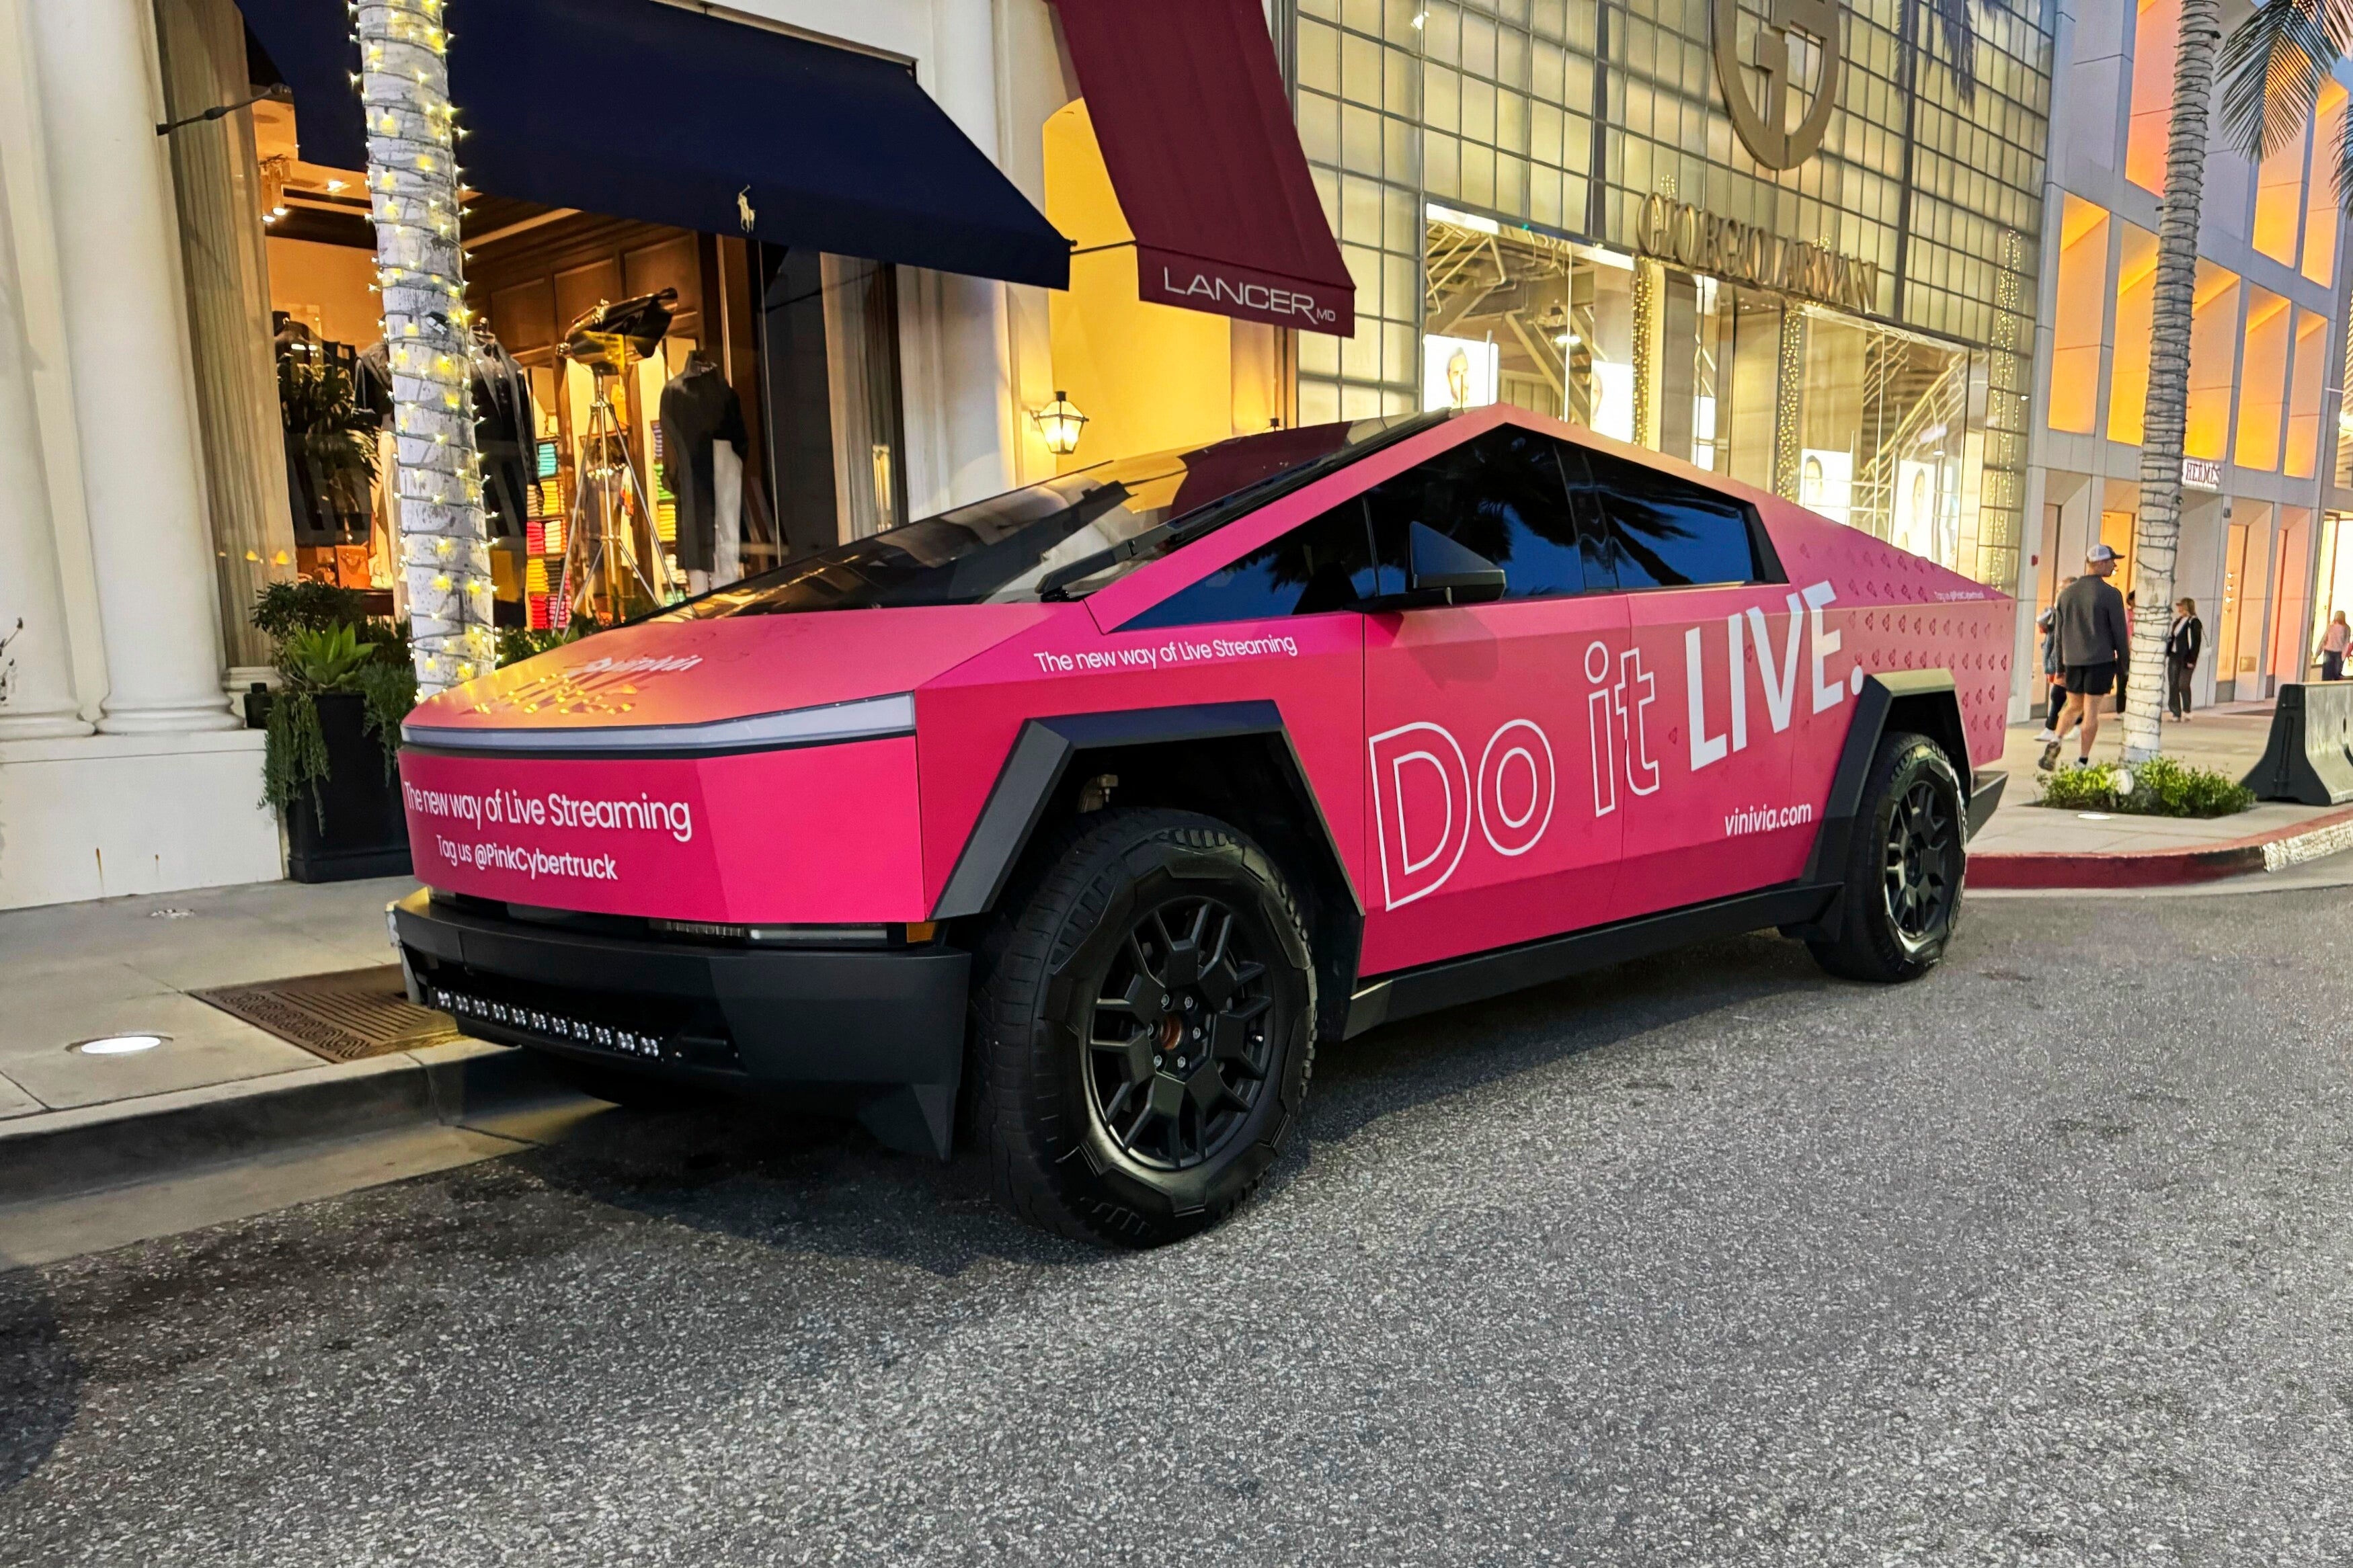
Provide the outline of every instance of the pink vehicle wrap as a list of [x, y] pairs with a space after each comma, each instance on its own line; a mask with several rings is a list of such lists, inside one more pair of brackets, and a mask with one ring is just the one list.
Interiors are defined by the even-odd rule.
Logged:
[[[1778, 925], [1815, 940], [1837, 916], [1863, 776], [1885, 729], [1926, 734], [1959, 778], [1968, 831], [1994, 804], [2008, 692], [2014, 605], [2001, 594], [1786, 500], [1512, 407], [1408, 424], [1384, 441], [1240, 502], [1213, 529], [1152, 552], [1160, 526], [1092, 591], [1060, 598], [1042, 578], [1023, 597], [810, 612], [684, 607], [543, 655], [421, 704], [407, 721], [399, 766], [419, 893], [394, 916], [414, 990], [483, 1037], [575, 1052], [618, 1052], [714, 1078], [912, 1086], [869, 1122], [895, 1145], [946, 1150], [961, 1056], [969, 952], [1050, 811], [1083, 812], [1079, 789], [1152, 794], [1171, 745], [1258, 759], [1229, 804], [1286, 845], [1312, 910], [1324, 1035], [1541, 979], [1587, 965], [1705, 932]], [[1543, 441], [1623, 487], [1644, 469], [1737, 514], [1760, 566], [1737, 582], [1502, 596], [1504, 573], [1472, 551], [1493, 594], [1356, 597], [1257, 618], [1176, 613], [1341, 509], [1488, 437]], [[1603, 485], [1556, 467], [1563, 508], [1603, 506]], [[1371, 499], [1358, 537], [1383, 573]]]
[[1277, 707], [1366, 920], [1360, 973], [1374, 974], [1591, 926], [1792, 879], [1810, 853], [1864, 678], [1887, 671], [1949, 670], [1972, 759], [1998, 756], [2009, 687], [2011, 601], [1964, 577], [1769, 494], [1722, 484], [1757, 506], [1789, 581], [1139, 631], [1126, 626], [1153, 605], [1362, 489], [1508, 419], [1661, 468], [1665, 459], [1511, 408], [1458, 417], [1317, 482], [1082, 601], [639, 624], [530, 661], [425, 704], [410, 721], [458, 744], [471, 731], [680, 726], [912, 691], [912, 737], [702, 757], [579, 760], [410, 747], [401, 760], [417, 874], [431, 887], [528, 904], [689, 921], [807, 923], [929, 920], [1024, 723], [1044, 717], [1263, 700]]

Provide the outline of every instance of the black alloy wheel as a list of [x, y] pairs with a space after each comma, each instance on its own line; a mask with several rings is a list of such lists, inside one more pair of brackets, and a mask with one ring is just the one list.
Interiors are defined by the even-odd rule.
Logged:
[[1951, 905], [1957, 890], [1959, 847], [1957, 821], [1932, 779], [1922, 777], [1913, 782], [1891, 815], [1887, 835], [1884, 892], [1887, 915], [1897, 939], [1908, 954], [1940, 938], [1949, 923]]
[[1241, 1205], [1273, 1164], [1298, 1123], [1312, 1068], [1316, 977], [1303, 919], [1284, 875], [1260, 847], [1229, 825], [1192, 812], [1111, 806], [1068, 822], [1029, 857], [975, 952], [969, 1111], [1001, 1202], [1029, 1222], [1081, 1238], [1132, 1246], [1161, 1245], [1207, 1229]]
[[1831, 937], [1809, 939], [1809, 948], [1822, 968], [1841, 978], [1894, 984], [1918, 978], [1937, 964], [1957, 927], [1967, 869], [1962, 794], [1956, 768], [1938, 744], [1915, 732], [1892, 731], [1881, 737], [1857, 811], [1845, 858], [1844, 888], [1834, 912], [1824, 919], [1835, 931]]
[[1098, 1123], [1121, 1152], [1145, 1167], [1174, 1172], [1200, 1164], [1222, 1153], [1242, 1129], [1265, 1084], [1270, 1055], [1264, 1023], [1271, 1005], [1266, 964], [1256, 958], [1234, 909], [1214, 895], [1177, 898], [1135, 915], [1094, 1003], [1088, 1029], [1090, 1102]]

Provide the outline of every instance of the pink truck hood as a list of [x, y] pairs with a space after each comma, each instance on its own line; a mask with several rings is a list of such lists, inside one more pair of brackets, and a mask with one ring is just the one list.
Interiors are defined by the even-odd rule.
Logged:
[[533, 658], [429, 699], [411, 713], [403, 729], [411, 742], [463, 745], [476, 734], [698, 725], [906, 693], [1056, 612], [1045, 605], [980, 605], [733, 616], [702, 620], [658, 620], [608, 631]]

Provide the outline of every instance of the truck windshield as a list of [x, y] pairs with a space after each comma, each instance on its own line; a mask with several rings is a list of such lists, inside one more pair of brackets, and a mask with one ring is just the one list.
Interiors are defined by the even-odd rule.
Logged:
[[1270, 431], [1191, 449], [1105, 462], [814, 553], [675, 606], [659, 618], [696, 618], [839, 609], [1034, 601], [1080, 596], [1100, 588], [1168, 547], [1189, 541], [1334, 468], [1444, 416], [1414, 415]]

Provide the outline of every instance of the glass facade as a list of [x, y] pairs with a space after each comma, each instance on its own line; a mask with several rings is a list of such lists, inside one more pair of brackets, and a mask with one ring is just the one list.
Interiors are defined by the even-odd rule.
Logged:
[[[1596, 5], [1556, 0], [1297, 0], [1293, 34], [1302, 140], [1359, 288], [1356, 338], [1298, 340], [1301, 421], [1503, 399], [1552, 413], [1781, 493], [1993, 584], [2017, 578], [2050, 40], [2035, 23], [2006, 11], [1980, 12], [1976, 90], [1964, 100], [1939, 53], [1911, 47], [1923, 11], [1884, 0], [1838, 8], [1838, 56], [1798, 27], [1771, 31], [1751, 0], [1651, 0]], [[1735, 128], [1722, 80], [1730, 68], [1748, 102], [1787, 97], [1785, 124], [1818, 123], [1820, 144]], [[1835, 98], [1818, 116], [1806, 113], [1825, 85]], [[1720, 61], [1715, 22], [1735, 28]]]

